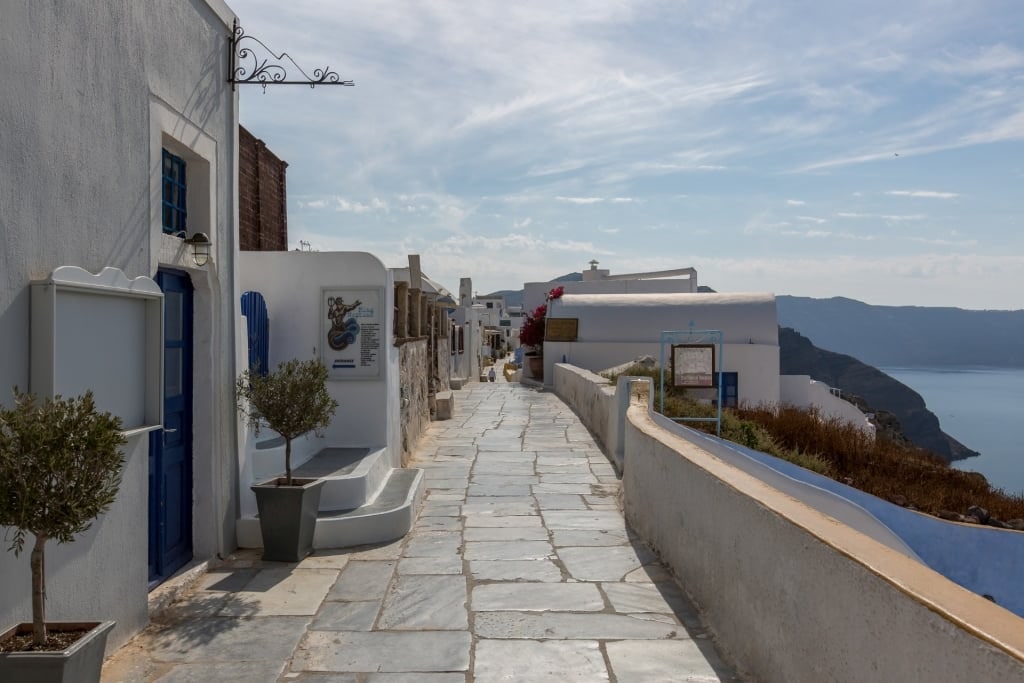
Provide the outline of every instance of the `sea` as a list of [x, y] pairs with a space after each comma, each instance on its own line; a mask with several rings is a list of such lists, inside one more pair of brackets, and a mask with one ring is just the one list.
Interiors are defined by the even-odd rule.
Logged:
[[1009, 493], [1024, 494], [1024, 369], [984, 368], [879, 368], [884, 372], [913, 389], [923, 397], [927, 406], [939, 419], [942, 430], [981, 455], [952, 463], [953, 467], [982, 473], [992, 485]]

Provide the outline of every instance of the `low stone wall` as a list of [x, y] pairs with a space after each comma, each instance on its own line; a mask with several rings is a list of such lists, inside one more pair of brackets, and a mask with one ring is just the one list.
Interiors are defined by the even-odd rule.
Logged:
[[781, 683], [884, 680], [958, 681], [963, 680], [1024, 681], [1024, 635], [1019, 618], [909, 558], [727, 464], [692, 443], [660, 427], [651, 417], [646, 392], [641, 401], [628, 408], [625, 431], [626, 465], [623, 480], [625, 512], [630, 525], [662, 556], [700, 607], [722, 647], [757, 680]]
[[616, 469], [618, 474], [622, 473], [624, 450], [624, 431], [625, 413], [629, 400], [629, 383], [638, 377], [630, 376], [617, 377], [617, 385], [612, 385], [608, 379], [594, 373], [566, 363], [559, 363], [554, 366], [553, 388], [556, 394], [571, 407], [595, 436]]
[[[623, 443], [623, 501], [629, 524], [668, 564], [698, 605], [724, 651], [756, 680], [786, 682], [893, 680], [947, 681], [960, 680], [1024, 681], [1024, 629], [1018, 616], [959, 586], [918, 561], [816, 509], [795, 485], [785, 492], [701, 447], [699, 439], [687, 439], [659, 424], [650, 411], [650, 381], [621, 378], [615, 392], [604, 378], [560, 363], [555, 369], [555, 390], [606, 444]], [[618, 436], [611, 436], [617, 422], [622, 425]]]
[[401, 345], [399, 352], [400, 412], [402, 447], [402, 462], [404, 466], [430, 421], [430, 413], [428, 387], [428, 374], [430, 370], [427, 338], [407, 342]]
[[616, 440], [610, 429], [615, 405], [615, 388], [608, 379], [586, 370], [567, 364], [555, 364], [553, 385], [555, 393], [574, 410], [607, 451], [613, 450]]

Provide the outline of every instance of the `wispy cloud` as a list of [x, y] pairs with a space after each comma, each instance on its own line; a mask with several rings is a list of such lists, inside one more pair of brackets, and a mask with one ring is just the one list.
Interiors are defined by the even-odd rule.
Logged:
[[558, 196], [555, 198], [559, 201], [575, 204], [584, 205], [604, 202], [606, 198], [598, 197], [572, 197]]
[[[1024, 171], [1024, 46], [1010, 28], [1024, 24], [1024, 4], [1004, 0], [996, 11], [982, 3], [947, 3], [936, 13], [933, 0], [864, 5], [833, 3], [819, 13], [791, 0], [766, 4], [743, 0], [583, 0], [570, 6], [543, 0], [410, 3], [406, 0], [340, 5], [313, 0], [291, 0], [286, 15], [274, 0], [230, 0], [249, 32], [306, 64], [330, 64], [358, 87], [342, 89], [269, 88], [240, 91], [242, 122], [289, 164], [289, 231], [308, 241], [369, 250], [400, 262], [408, 251], [423, 253], [425, 270], [477, 276], [482, 292], [579, 269], [614, 245], [613, 271], [652, 269], [618, 265], [633, 260], [671, 258], [628, 236], [699, 235], [713, 273], [722, 252], [744, 259], [878, 258], [870, 241], [881, 234], [898, 246], [901, 261], [928, 263], [932, 252], [1024, 251], [1013, 202]], [[936, 268], [925, 298], [960, 297], [967, 289], [950, 268]], [[844, 271], [836, 267], [836, 277], [805, 279], [808, 295], [838, 285]], [[859, 270], [844, 280], [851, 296], [869, 285]], [[972, 245], [948, 227], [970, 224]], [[495, 247], [510, 255], [506, 263], [493, 264]]]
[[594, 204], [605, 202], [617, 204], [630, 203], [634, 202], [634, 198], [630, 197], [579, 197], [557, 196], [554, 198], [558, 201], [581, 205]]
[[923, 214], [886, 214], [879, 217], [889, 222], [900, 223], [898, 222], [917, 221], [924, 220], [928, 217]]
[[922, 198], [951, 199], [959, 197], [960, 193], [938, 191], [922, 190], [892, 190], [884, 192], [886, 195]]
[[975, 247], [978, 243], [976, 239], [956, 240], [941, 238], [915, 237], [909, 237], [911, 241], [929, 245], [955, 247]]
[[1006, 71], [1024, 67], [1024, 52], [1016, 48], [1000, 43], [995, 45], [983, 46], [971, 50], [947, 51], [933, 64], [933, 68], [941, 72], [960, 75], [975, 75]]

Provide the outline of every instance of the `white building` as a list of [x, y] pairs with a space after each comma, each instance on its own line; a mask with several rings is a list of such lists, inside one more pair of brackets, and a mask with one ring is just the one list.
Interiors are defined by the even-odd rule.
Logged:
[[[147, 590], [189, 562], [234, 550], [235, 483], [234, 330], [237, 306], [235, 278], [238, 100], [227, 80], [225, 56], [234, 16], [222, 0], [135, 3], [119, 9], [78, 1], [5, 3], [0, 15], [0, 63], [4, 64], [5, 97], [0, 98], [0, 242], [0, 402], [10, 405], [12, 385], [42, 394], [94, 390], [100, 408], [121, 414], [130, 432], [120, 494], [111, 509], [72, 545], [47, 544], [47, 617], [73, 621], [118, 620], [107, 646], [114, 649], [147, 623]], [[0, 627], [31, 619], [29, 553], [16, 558], [5, 549], [0, 558]], [[133, 327], [137, 307], [161, 299], [150, 278], [162, 287], [163, 334], [146, 335]], [[199, 266], [186, 239], [202, 232], [210, 238], [210, 260]], [[48, 305], [55, 309], [55, 333], [31, 324]], [[133, 406], [127, 391], [147, 402], [145, 411]], [[41, 348], [53, 349], [52, 360], [39, 358]], [[47, 302], [34, 291], [57, 292]], [[37, 281], [51, 282], [50, 288], [30, 288]], [[144, 357], [158, 359], [152, 369]]]
[[[531, 312], [544, 303], [550, 291], [561, 286], [564, 296], [548, 302], [547, 320], [558, 318], [578, 320], [576, 341], [546, 341], [544, 345], [544, 379], [550, 385], [554, 363], [565, 362], [597, 372], [626, 363], [646, 354], [670, 364], [672, 343], [707, 343], [708, 336], [689, 332], [711, 330], [721, 333], [721, 343], [715, 350], [714, 382], [721, 370], [724, 405], [772, 403], [819, 408], [824, 416], [841, 418], [875, 433], [868, 419], [855, 406], [835, 395], [827, 386], [806, 376], [779, 376], [778, 317], [773, 293], [738, 293], [722, 294], [699, 290], [697, 272], [693, 268], [615, 275], [597, 267], [597, 261], [590, 261], [590, 269], [583, 271], [583, 281], [527, 283], [524, 288], [524, 311]], [[716, 388], [690, 388], [691, 396], [713, 400], [719, 395]], [[662, 332], [678, 333], [663, 347], [661, 340]]]
[[589, 269], [582, 271], [582, 281], [537, 282], [525, 283], [522, 311], [523, 315], [528, 314], [544, 303], [548, 292], [555, 287], [562, 287], [565, 293], [582, 294], [670, 293], [698, 293], [697, 271], [693, 268], [684, 268], [660, 271], [611, 275], [609, 269], [597, 269], [598, 261], [591, 260]]
[[[779, 354], [775, 299], [774, 294], [762, 293], [729, 294], [697, 293], [642, 293], [638, 294], [565, 294], [549, 303], [548, 324], [555, 319], [574, 319], [578, 321], [576, 341], [547, 341], [544, 345], [545, 379], [553, 377], [553, 363], [565, 362], [594, 371], [600, 371], [646, 355], [659, 359], [662, 352], [661, 333], [667, 331], [720, 331], [722, 335], [720, 349], [716, 349], [714, 371], [723, 371], [725, 386], [735, 390], [735, 400], [754, 404], [779, 401]], [[696, 333], [691, 341], [706, 344], [706, 337]], [[709, 394], [705, 398], [715, 398], [714, 390], [699, 390]], [[680, 343], [689, 343], [685, 336], [680, 338]], [[670, 353], [669, 347], [665, 352], [666, 364]]]

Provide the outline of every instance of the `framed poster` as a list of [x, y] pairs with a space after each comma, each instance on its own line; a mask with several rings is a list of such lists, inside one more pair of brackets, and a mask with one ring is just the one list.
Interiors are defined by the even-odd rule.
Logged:
[[692, 388], [711, 387], [715, 386], [715, 348], [713, 344], [681, 344], [672, 346], [671, 365], [673, 387]]
[[329, 379], [374, 379], [380, 377], [382, 338], [385, 333], [383, 322], [382, 293], [381, 289], [323, 288], [321, 292], [321, 358], [327, 368]]

